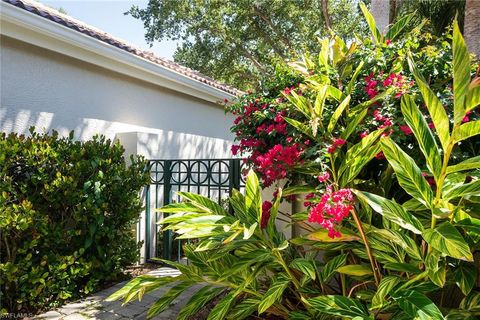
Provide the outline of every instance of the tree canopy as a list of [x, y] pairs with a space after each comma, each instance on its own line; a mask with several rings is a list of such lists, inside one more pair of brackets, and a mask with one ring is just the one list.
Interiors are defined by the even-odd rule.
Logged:
[[145, 39], [151, 43], [165, 39], [182, 40], [174, 55], [174, 61], [199, 71], [218, 80], [245, 90], [254, 87], [261, 87], [261, 83], [274, 72], [273, 67], [277, 62], [296, 58], [300, 52], [310, 51], [315, 52], [320, 46], [316, 38], [328, 35], [330, 27], [341, 36], [353, 38], [355, 32], [363, 32], [364, 27], [356, 0], [291, 0], [287, 1], [265, 0], [238, 0], [234, 1], [216, 0], [150, 0], [146, 8], [133, 6], [128, 13], [143, 21], [146, 30]]

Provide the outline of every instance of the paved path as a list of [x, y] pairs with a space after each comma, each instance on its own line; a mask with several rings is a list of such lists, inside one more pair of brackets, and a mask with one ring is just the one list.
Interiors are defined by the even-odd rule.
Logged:
[[[99, 292], [82, 300], [65, 305], [57, 310], [53, 310], [35, 317], [34, 319], [69, 320], [104, 319], [146, 319], [146, 314], [149, 306], [159, 298], [169, 288], [166, 287], [147, 294], [143, 297], [141, 301], [136, 300], [122, 306], [122, 301], [107, 302], [105, 299], [114, 292], [121, 288], [128, 281], [126, 281]], [[175, 300], [169, 308], [152, 319], [174, 320], [181, 309], [196, 290], [188, 290]], [[178, 270], [170, 268], [164, 267], [147, 273], [151, 275], [162, 276], [176, 276], [180, 274]]]

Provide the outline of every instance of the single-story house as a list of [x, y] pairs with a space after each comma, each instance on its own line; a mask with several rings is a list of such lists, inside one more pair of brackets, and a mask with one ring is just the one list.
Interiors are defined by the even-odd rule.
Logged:
[[96, 134], [103, 134], [112, 139], [119, 138], [129, 153], [141, 154], [150, 159], [195, 158], [221, 158], [230, 156], [230, 148], [233, 137], [229, 130], [233, 119], [224, 113], [223, 105], [225, 99], [231, 100], [239, 94], [238, 90], [218, 82], [195, 71], [137, 48], [111, 35], [32, 0], [1, 0], [0, 5], [1, 31], [1, 78], [0, 131], [26, 133], [31, 125], [40, 130], [56, 130], [65, 135], [73, 129], [77, 139], [87, 139]]

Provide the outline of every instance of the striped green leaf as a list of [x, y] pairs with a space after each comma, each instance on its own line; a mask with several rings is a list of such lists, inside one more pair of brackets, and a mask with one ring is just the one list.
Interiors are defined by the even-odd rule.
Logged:
[[347, 127], [343, 131], [340, 136], [342, 139], [347, 140], [353, 132], [357, 129], [360, 122], [364, 119], [368, 112], [368, 108], [367, 107], [364, 109], [353, 117], [354, 118], [347, 121], [348, 122]]
[[341, 115], [345, 109], [349, 104], [351, 97], [349, 94], [340, 104], [335, 110], [330, 119], [329, 123], [327, 127], [327, 131], [330, 133], [332, 132]]
[[342, 274], [344, 274], [352, 276], [359, 276], [359, 277], [373, 274], [371, 267], [366, 265], [346, 265], [338, 268], [336, 271]]
[[196, 314], [202, 307], [218, 295], [225, 289], [221, 288], [206, 286], [199, 290], [190, 298], [188, 302], [180, 311], [177, 317], [177, 320], [185, 320], [189, 319], [192, 315]]
[[395, 202], [374, 194], [355, 190], [355, 194], [367, 202], [371, 206], [373, 210], [382, 215], [387, 219], [403, 228], [411, 231], [417, 234], [421, 234], [424, 229], [423, 226], [419, 220], [400, 205]]
[[402, 96], [401, 103], [401, 107], [402, 113], [406, 122], [412, 130], [416, 138], [420, 148], [426, 159], [427, 166], [434, 176], [437, 181], [439, 179], [442, 163], [438, 146], [432, 133], [424, 117], [416, 105], [412, 96], [406, 94]]
[[468, 87], [470, 83], [470, 64], [471, 60], [464, 39], [462, 35], [457, 21], [455, 21], [453, 27], [453, 42], [452, 46], [453, 54], [453, 80], [454, 102], [454, 124], [461, 123], [466, 111], [466, 99]]
[[448, 174], [457, 172], [461, 171], [477, 169], [480, 168], [480, 156], [475, 156], [477, 157], [470, 158], [466, 160], [455, 165], [448, 166], [447, 169], [446, 173]]
[[383, 43], [382, 38], [382, 34], [380, 30], [377, 27], [373, 16], [363, 2], [360, 2], [360, 7], [367, 23], [371, 32], [373, 38], [377, 44]]
[[377, 289], [375, 294], [372, 299], [372, 303], [370, 309], [370, 310], [379, 309], [386, 305], [387, 303], [386, 299], [385, 299], [387, 296], [398, 283], [400, 283], [400, 278], [399, 278], [395, 276], [387, 276], [382, 279]]
[[298, 130], [306, 135], [311, 138], [315, 138], [315, 136], [313, 134], [312, 129], [308, 126], [297, 120], [286, 117], [284, 117], [284, 120], [289, 124]]
[[316, 269], [313, 261], [309, 259], [303, 258], [296, 258], [298, 259], [294, 259], [290, 264], [290, 267], [298, 270], [309, 277], [310, 278], [314, 280], [316, 279]]
[[211, 311], [207, 319], [208, 320], [224, 320], [231, 307], [234, 302], [236, 296], [235, 292], [231, 292], [228, 294], [218, 303], [215, 306]]
[[149, 319], [160, 313], [168, 308], [175, 298], [176, 298], [183, 292], [187, 289], [191, 287], [194, 283], [189, 281], [185, 281], [176, 285], [169, 290], [159, 299], [150, 307], [147, 313], [147, 318]]
[[393, 40], [399, 35], [401, 34], [401, 33], [409, 23], [413, 17], [415, 15], [411, 14], [407, 14], [409, 15], [405, 15], [399, 19], [396, 23], [389, 27], [389, 28], [384, 38], [386, 39]]
[[473, 109], [479, 105], [480, 105], [480, 78], [476, 76], [472, 81], [469, 86], [466, 101], [466, 110], [467, 112]]
[[360, 73], [361, 69], [363, 68], [364, 62], [365, 61], [361, 61], [357, 67], [351, 79], [350, 80], [348, 85], [346, 89], [346, 93], [350, 95], [352, 92], [357, 78]]
[[414, 160], [408, 155], [394, 142], [389, 138], [384, 138], [381, 140], [383, 153], [394, 170], [398, 181], [401, 187], [414, 198], [416, 198], [426, 206], [432, 209], [434, 196], [432, 191], [428, 183], [422, 175], [420, 168], [416, 165]]
[[280, 300], [285, 290], [290, 285], [290, 280], [286, 279], [275, 279], [272, 284], [265, 294], [264, 294], [262, 299], [258, 306], [258, 313], [260, 314], [264, 312], [269, 308], [275, 303]]
[[453, 132], [453, 138], [455, 142], [456, 143], [474, 136], [480, 134], [480, 120], [475, 120], [477, 121], [468, 122], [463, 124], [456, 128]]
[[341, 254], [337, 256], [336, 256], [327, 262], [323, 268], [320, 274], [321, 274], [321, 279], [323, 283], [327, 283], [330, 279], [336, 272], [337, 269], [346, 264], [347, 255], [345, 254]]
[[216, 202], [206, 197], [197, 194], [185, 192], [176, 192], [184, 199], [189, 200], [192, 205], [204, 211], [212, 214], [223, 215], [227, 215], [227, 213], [223, 207], [222, 207]]
[[414, 290], [405, 290], [403, 291], [394, 293], [392, 296], [397, 303], [399, 307], [413, 319], [424, 320], [443, 320], [444, 318], [441, 312], [435, 304], [423, 294]]
[[470, 293], [474, 286], [477, 278], [477, 270], [473, 264], [462, 263], [453, 271], [453, 276], [456, 284], [461, 290], [463, 294], [467, 296]]
[[480, 180], [476, 181], [461, 185], [461, 186], [449, 189], [445, 192], [444, 197], [445, 200], [455, 199], [456, 198], [468, 196], [480, 196]]
[[423, 98], [428, 110], [431, 117], [443, 149], [446, 150], [449, 140], [449, 127], [450, 123], [445, 109], [440, 101], [437, 97], [435, 93], [430, 89], [421, 73], [417, 69], [411, 57], [409, 57], [408, 61], [410, 69], [416, 79], [416, 83], [420, 90], [422, 94]]
[[260, 302], [260, 300], [256, 298], [247, 298], [249, 299], [244, 299], [239, 303], [234, 306], [229, 313], [227, 317], [227, 319], [236, 320], [242, 320], [247, 318], [254, 313], [257, 309], [257, 307]]
[[255, 216], [257, 220], [256, 222], [260, 224], [261, 222], [262, 205], [261, 192], [258, 178], [254, 171], [251, 169], [246, 178], [245, 193], [245, 199], [246, 209], [249, 215]]
[[336, 316], [352, 319], [356, 317], [360, 317], [362, 319], [369, 318], [369, 314], [367, 310], [364, 305], [355, 299], [337, 295], [326, 295], [313, 298], [308, 300], [314, 310], [320, 311], [320, 312]]
[[438, 226], [434, 229], [428, 229], [423, 232], [423, 237], [427, 243], [435, 249], [448, 256], [458, 259], [470, 261], [473, 261], [473, 257], [469, 247], [465, 240], [457, 229], [449, 222], [444, 222]]

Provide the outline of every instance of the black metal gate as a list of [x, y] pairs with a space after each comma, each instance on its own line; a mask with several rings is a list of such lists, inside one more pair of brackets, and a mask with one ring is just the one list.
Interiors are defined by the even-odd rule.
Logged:
[[158, 224], [165, 215], [155, 210], [163, 206], [181, 200], [175, 193], [179, 191], [193, 192], [216, 200], [220, 203], [225, 200], [234, 188], [239, 190], [245, 185], [241, 172], [241, 159], [198, 159], [184, 160], [176, 159], [174, 160], [149, 160], [149, 167], [152, 181], [145, 189], [145, 200], [146, 206], [144, 218], [140, 222], [138, 230], [140, 236], [143, 232], [143, 237], [138, 238], [144, 240], [144, 255], [145, 261], [150, 261], [154, 258], [161, 257], [168, 260], [181, 260], [181, 240], [174, 240], [171, 231], [162, 231]]

